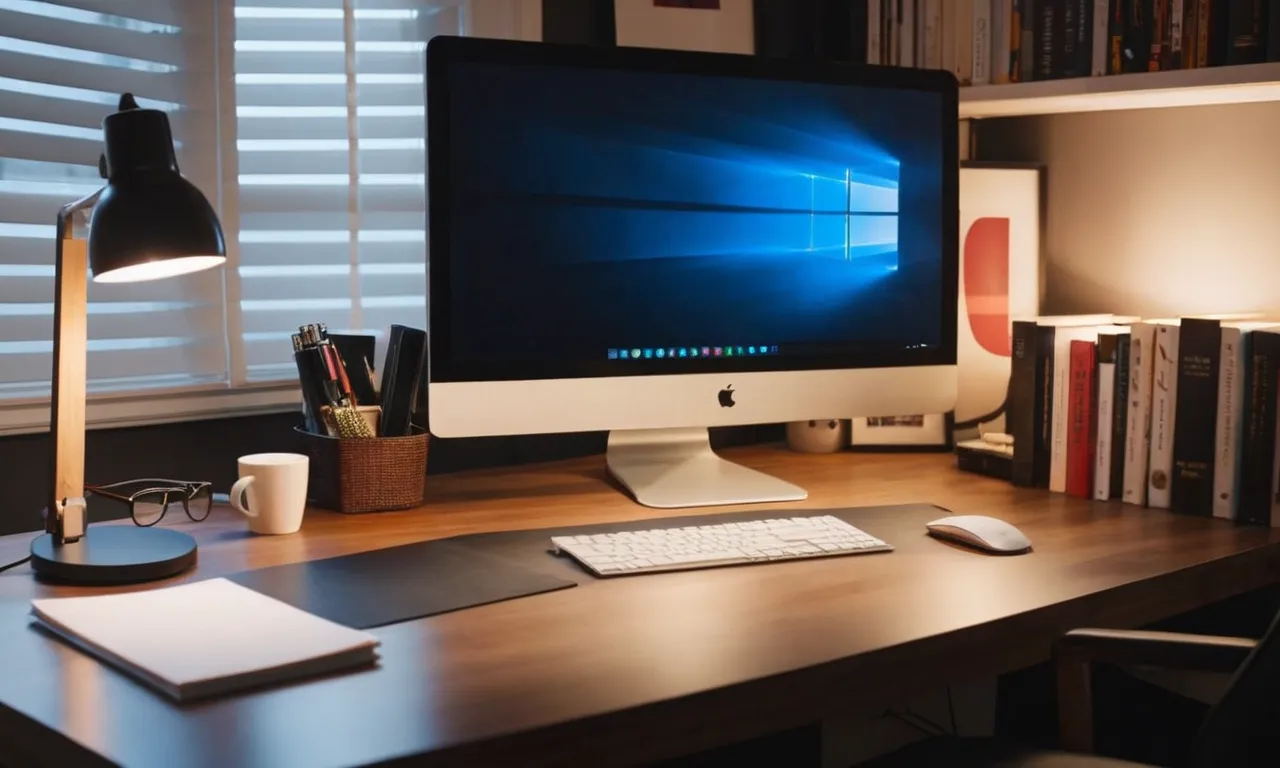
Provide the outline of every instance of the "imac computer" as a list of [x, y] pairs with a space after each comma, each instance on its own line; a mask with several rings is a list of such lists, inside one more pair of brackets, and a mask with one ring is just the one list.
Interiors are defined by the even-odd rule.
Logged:
[[478, 39], [435, 38], [427, 54], [429, 262], [429, 416], [432, 433], [443, 438], [607, 430], [609, 472], [644, 505], [667, 508], [804, 499], [804, 489], [721, 459], [710, 449], [708, 427], [834, 418], [946, 413], [956, 398], [958, 115], [957, 81], [940, 71], [770, 60], [746, 56], [620, 48], [606, 49]]

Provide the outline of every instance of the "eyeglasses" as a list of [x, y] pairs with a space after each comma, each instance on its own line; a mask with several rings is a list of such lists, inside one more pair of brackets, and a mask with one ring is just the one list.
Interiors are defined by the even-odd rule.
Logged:
[[[170, 504], [181, 504], [188, 517], [195, 522], [203, 521], [209, 514], [212, 504], [211, 482], [192, 482], [158, 479], [139, 479], [86, 487], [87, 492], [129, 504], [131, 516], [135, 524], [141, 527], [148, 527], [157, 524], [167, 512]], [[128, 487], [139, 487], [139, 491], [127, 493]]]

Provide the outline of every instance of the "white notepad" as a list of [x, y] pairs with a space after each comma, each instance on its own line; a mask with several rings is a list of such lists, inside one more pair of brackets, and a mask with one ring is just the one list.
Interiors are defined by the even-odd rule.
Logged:
[[32, 600], [33, 614], [42, 625], [78, 647], [119, 668], [177, 700], [184, 701], [375, 663], [378, 640], [371, 634], [341, 626], [224, 579], [214, 579], [167, 588], [123, 594]]

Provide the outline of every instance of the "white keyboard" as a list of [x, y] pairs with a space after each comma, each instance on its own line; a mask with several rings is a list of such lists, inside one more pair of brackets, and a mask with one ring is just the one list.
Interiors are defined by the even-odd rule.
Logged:
[[552, 537], [552, 542], [558, 551], [569, 554], [594, 573], [603, 577], [765, 562], [891, 551], [890, 545], [833, 516], [814, 516], [763, 520], [699, 526], [630, 531], [615, 533]]

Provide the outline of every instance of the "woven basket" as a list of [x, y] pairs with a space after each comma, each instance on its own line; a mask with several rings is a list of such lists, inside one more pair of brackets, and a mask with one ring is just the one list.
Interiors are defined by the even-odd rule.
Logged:
[[423, 500], [429, 437], [425, 432], [403, 437], [339, 439], [312, 434], [297, 426], [296, 431], [304, 442], [310, 460], [308, 490], [309, 501], [317, 506], [345, 513], [360, 513], [406, 509], [417, 505]]

